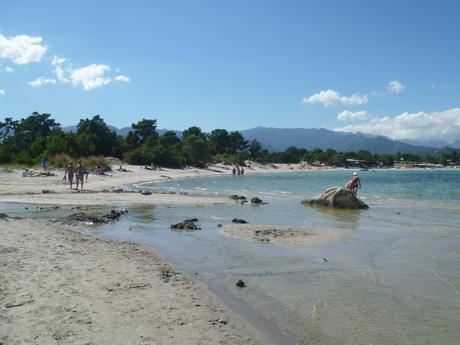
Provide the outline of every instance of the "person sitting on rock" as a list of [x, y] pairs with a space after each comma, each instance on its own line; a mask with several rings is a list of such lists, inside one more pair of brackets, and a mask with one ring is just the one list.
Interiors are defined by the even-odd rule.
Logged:
[[358, 172], [353, 172], [353, 175], [351, 179], [347, 182], [346, 187], [347, 188], [351, 190], [356, 197], [358, 189], [358, 188], [361, 189], [361, 184], [360, 179], [357, 173]]

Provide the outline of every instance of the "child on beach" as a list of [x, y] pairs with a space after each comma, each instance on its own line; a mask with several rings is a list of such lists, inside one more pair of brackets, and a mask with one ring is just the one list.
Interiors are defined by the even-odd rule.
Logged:
[[361, 184], [360, 179], [358, 176], [357, 172], [353, 172], [353, 175], [351, 179], [347, 182], [346, 187], [347, 188], [351, 190], [356, 197], [357, 193], [358, 188], [361, 189]]

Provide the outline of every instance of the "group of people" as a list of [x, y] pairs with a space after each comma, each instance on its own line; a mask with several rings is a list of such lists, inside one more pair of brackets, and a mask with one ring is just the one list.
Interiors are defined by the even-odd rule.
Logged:
[[238, 176], [240, 175], [244, 175], [245, 172], [243, 167], [242, 166], [240, 167], [237, 163], [235, 167], [234, 165], [232, 169], [232, 174], [233, 176], [238, 175]]
[[69, 163], [66, 167], [65, 174], [63, 180], [67, 180], [68, 181], [70, 185], [70, 189], [73, 189], [73, 184], [75, 178], [76, 185], [75, 190], [78, 190], [79, 184], [82, 191], [85, 177], [86, 175], [86, 182], [88, 179], [88, 172], [81, 160], [78, 160], [78, 162], [76, 166], [74, 166], [73, 162], [69, 162]]

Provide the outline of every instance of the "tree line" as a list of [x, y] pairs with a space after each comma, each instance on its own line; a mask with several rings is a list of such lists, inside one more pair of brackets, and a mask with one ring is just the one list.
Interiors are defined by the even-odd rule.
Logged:
[[244, 165], [244, 161], [251, 160], [263, 163], [295, 163], [306, 162], [310, 164], [324, 164], [336, 166], [346, 166], [351, 158], [363, 165], [370, 166], [384, 165], [392, 166], [394, 162], [404, 161], [448, 164], [460, 162], [458, 150], [444, 150], [436, 155], [420, 155], [399, 153], [395, 154], [374, 154], [364, 150], [356, 152], [341, 152], [331, 149], [325, 150], [317, 149], [309, 150], [302, 148], [291, 147], [282, 152], [269, 152], [256, 140], [246, 141], [240, 132], [216, 129], [207, 134], [198, 127], [193, 126], [183, 131], [180, 137], [173, 131], [167, 131], [160, 135], [157, 131], [157, 119], [144, 119], [132, 124], [130, 132], [125, 136], [117, 135], [99, 115], [80, 120], [75, 131], [66, 132], [50, 115], [35, 112], [25, 118], [16, 121], [9, 117], [0, 122], [0, 163], [9, 164], [33, 165], [39, 162], [42, 157], [51, 157], [61, 154], [65, 154], [71, 157], [108, 156], [119, 158], [130, 164], [145, 165], [155, 165], [176, 168], [187, 166], [203, 167], [212, 162], [226, 162]]

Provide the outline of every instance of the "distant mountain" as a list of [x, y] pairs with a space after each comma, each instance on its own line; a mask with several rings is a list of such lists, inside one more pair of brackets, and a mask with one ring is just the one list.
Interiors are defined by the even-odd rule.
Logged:
[[[344, 152], [351, 151], [367, 150], [373, 153], [395, 153], [399, 152], [419, 154], [433, 154], [441, 147], [455, 147], [460, 148], [460, 140], [450, 144], [438, 142], [432, 143], [434, 145], [415, 145], [405, 142], [392, 140], [383, 136], [379, 136], [363, 133], [354, 134], [350, 133], [332, 131], [324, 128], [318, 129], [313, 128], [309, 129], [297, 128], [288, 129], [259, 127], [240, 131], [246, 140], [256, 139], [266, 148], [270, 151], [282, 151], [292, 146], [309, 149], [319, 148], [324, 150], [329, 148]], [[119, 135], [125, 136], [133, 129], [130, 127], [126, 127], [119, 129], [112, 126], [108, 126]], [[76, 126], [63, 127], [63, 131], [76, 131]], [[156, 129], [160, 135], [166, 132], [168, 129]], [[181, 138], [182, 132], [175, 130], [177, 136]]]
[[425, 146], [415, 146], [399, 141], [395, 141], [382, 136], [365, 135], [331, 131], [323, 128], [319, 129], [304, 129], [300, 128], [286, 129], [259, 127], [254, 128], [241, 131], [242, 135], [248, 140], [257, 139], [263, 146], [271, 151], [277, 151], [284, 150], [291, 146], [302, 148], [311, 149], [316, 148], [325, 149], [329, 148], [344, 152], [351, 151], [367, 150], [371, 152], [380, 154], [385, 153], [395, 153], [399, 152], [419, 154], [433, 154], [438, 148]]
[[[119, 129], [119, 128], [112, 126], [107, 126], [112, 130], [116, 132], [117, 136], [118, 135], [126, 136], [132, 129], [131, 127], [124, 127]], [[76, 132], [77, 130], [77, 126], [66, 126], [68, 127], [63, 127], [63, 131], [66, 132], [72, 132], [70, 131]], [[170, 130], [166, 129], [157, 129], [156, 131], [161, 135]], [[176, 133], [177, 137], [181, 137], [182, 133], [181, 131], [172, 130]]]
[[415, 146], [424, 146], [431, 147], [440, 148], [453, 145], [445, 141], [439, 140], [416, 140], [404, 139], [399, 141]]
[[459, 139], [455, 141], [449, 145], [447, 145], [453, 148], [457, 148], [460, 149], [460, 139]]

